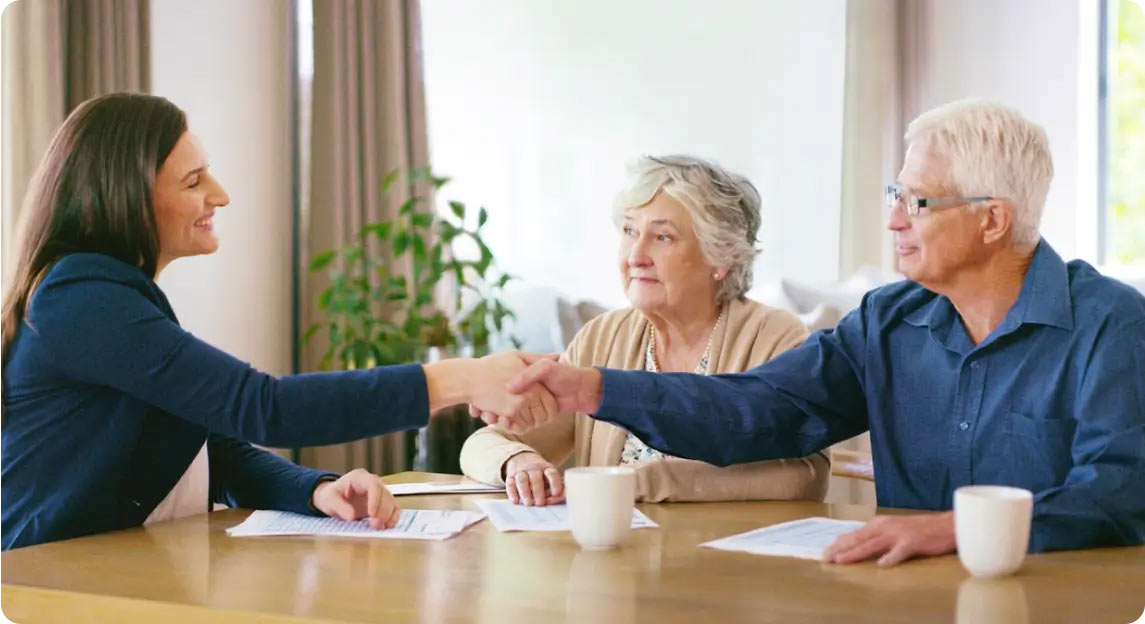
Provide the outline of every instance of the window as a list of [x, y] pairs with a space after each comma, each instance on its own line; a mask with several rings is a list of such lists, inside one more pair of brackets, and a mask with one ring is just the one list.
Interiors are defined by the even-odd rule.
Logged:
[[1145, 0], [1105, 0], [1105, 44], [1102, 136], [1105, 161], [1102, 168], [1104, 205], [1100, 247], [1103, 263], [1111, 265], [1145, 265], [1145, 175], [1141, 175], [1145, 168]]

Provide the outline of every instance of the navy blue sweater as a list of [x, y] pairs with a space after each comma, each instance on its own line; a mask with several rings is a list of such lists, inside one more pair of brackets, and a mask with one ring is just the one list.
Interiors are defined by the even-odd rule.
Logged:
[[84, 253], [66, 256], [52, 267], [35, 290], [23, 323], [3, 357], [3, 424], [0, 430], [2, 529], [2, 548], [6, 549], [140, 525], [177, 482], [205, 441], [208, 445], [211, 501], [237, 506], [309, 513], [309, 496], [323, 472], [302, 468], [249, 444], [283, 447], [331, 444], [425, 425], [429, 413], [424, 373], [418, 364], [346, 372], [305, 374], [275, 378], [203, 342], [181, 328], [162, 290], [138, 269], [105, 255]]

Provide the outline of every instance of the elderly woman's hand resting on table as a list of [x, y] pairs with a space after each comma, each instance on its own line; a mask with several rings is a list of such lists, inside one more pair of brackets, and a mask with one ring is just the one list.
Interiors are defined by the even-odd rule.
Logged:
[[522, 452], [510, 457], [504, 464], [504, 479], [507, 496], [512, 503], [528, 506], [543, 506], [562, 503], [565, 499], [562, 474], [554, 465], [536, 452]]

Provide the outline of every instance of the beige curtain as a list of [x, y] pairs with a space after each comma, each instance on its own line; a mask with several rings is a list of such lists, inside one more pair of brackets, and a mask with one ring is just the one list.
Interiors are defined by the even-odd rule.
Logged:
[[[893, 242], [885, 226], [885, 211], [883, 207], [883, 185], [895, 179], [903, 154], [904, 111], [913, 109], [909, 96], [913, 93], [906, 83], [913, 76], [912, 59], [918, 48], [912, 21], [919, 9], [917, 0], [848, 0], [846, 17], [847, 31], [844, 90], [843, 178], [842, 182], [840, 275], [848, 277], [861, 267], [871, 265], [893, 270]], [[876, 503], [873, 483], [852, 478], [831, 476], [827, 502], [870, 505]], [[835, 445], [832, 449], [870, 454], [870, 436], [866, 433]]]
[[2, 85], [2, 162], [0, 166], [2, 173], [2, 222], [4, 275], [8, 274], [16, 251], [10, 243], [26, 187], [53, 133], [63, 120], [65, 112], [64, 97], [63, 6], [59, 0], [20, 0], [8, 6], [3, 12], [2, 24], [3, 50]]
[[149, 36], [150, 32], [149, 0], [65, 0], [66, 20], [67, 69], [66, 74], [66, 102], [68, 110], [94, 96], [119, 91], [148, 92], [150, 82]]
[[0, 153], [3, 191], [0, 197], [5, 273], [10, 266], [16, 249], [10, 244], [27, 185], [52, 135], [70, 110], [86, 99], [113, 91], [147, 91], [149, 87], [149, 0], [17, 0], [3, 11], [2, 126], [2, 149]]
[[[429, 165], [421, 58], [419, 7], [417, 0], [314, 0], [314, 76], [312, 94], [310, 205], [304, 216], [303, 272], [307, 260], [320, 252], [344, 244], [364, 224], [392, 217], [413, 192], [428, 197], [429, 189], [397, 185], [384, 197], [380, 191], [380, 181], [387, 171], [400, 167], [404, 171]], [[361, 466], [382, 474], [404, 470], [408, 466], [407, 436], [401, 433], [342, 445], [302, 449], [300, 460], [306, 465], [340, 472]], [[307, 273], [302, 289], [302, 327], [308, 327], [317, 317], [316, 299], [326, 284], [325, 276]], [[304, 353], [304, 367], [313, 370], [325, 345], [315, 341]], [[378, 406], [381, 418], [386, 406]]]

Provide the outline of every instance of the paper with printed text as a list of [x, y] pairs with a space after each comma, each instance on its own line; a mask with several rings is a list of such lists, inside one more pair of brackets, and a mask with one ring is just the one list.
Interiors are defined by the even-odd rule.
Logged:
[[774, 525], [700, 544], [701, 547], [763, 555], [784, 556], [821, 560], [824, 551], [840, 536], [858, 529], [863, 526], [864, 522], [839, 520], [820, 517], [813, 517]]
[[375, 530], [370, 527], [366, 519], [350, 522], [328, 517], [317, 517], [278, 511], [256, 511], [240, 524], [225, 531], [232, 537], [275, 536], [332, 536], [389, 539], [445, 540], [456, 535], [484, 518], [483, 514], [471, 511], [453, 510], [408, 510], [402, 510], [398, 524], [392, 529]]
[[[563, 504], [538, 507], [519, 505], [506, 500], [478, 500], [474, 502], [485, 514], [499, 531], [570, 531], [567, 505]], [[647, 528], [659, 528], [657, 524], [637, 509], [633, 509], [632, 529]]]

